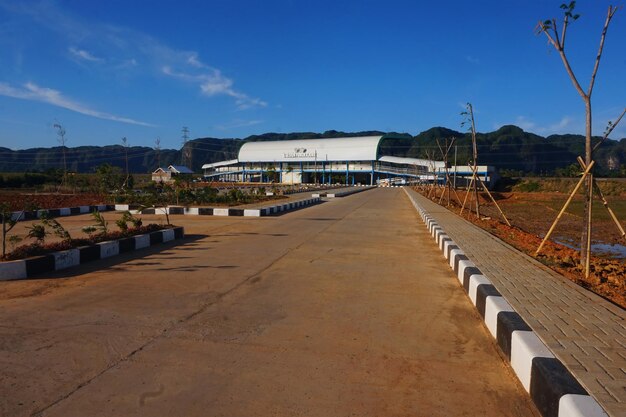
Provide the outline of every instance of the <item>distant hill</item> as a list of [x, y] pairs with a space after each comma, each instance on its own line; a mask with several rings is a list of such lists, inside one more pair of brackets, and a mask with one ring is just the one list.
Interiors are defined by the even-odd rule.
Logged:
[[[380, 150], [382, 154], [400, 156], [441, 159], [437, 138], [443, 147], [446, 138], [456, 138], [456, 148], [451, 149], [448, 162], [453, 164], [455, 160], [459, 166], [469, 162], [471, 154], [471, 138], [469, 134], [442, 127], [434, 127], [415, 136], [400, 133], [373, 131], [353, 132], [327, 131], [322, 133], [308, 132], [280, 133], [268, 133], [250, 136], [244, 139], [201, 138], [190, 140], [187, 144], [191, 149], [192, 160], [191, 169], [200, 173], [202, 164], [236, 158], [240, 147], [247, 141], [261, 141], [364, 136], [388, 134], [382, 142]], [[527, 132], [514, 125], [506, 125], [493, 132], [477, 134], [479, 164], [494, 165], [500, 169], [529, 174], [542, 174], [551, 175], [576, 163], [576, 156], [584, 154], [584, 137], [580, 135], [553, 135], [546, 137]], [[0, 148], [0, 172], [28, 172], [63, 168], [63, 149], [59, 147], [48, 148], [34, 148], [16, 151], [6, 148]], [[66, 148], [67, 169], [74, 172], [93, 172], [97, 166], [106, 163], [124, 168], [126, 149], [119, 145], [103, 146], [86, 146]], [[128, 148], [129, 169], [133, 173], [148, 173], [157, 168], [159, 159], [161, 166], [181, 163], [181, 150], [163, 149], [158, 155], [153, 148], [134, 146]], [[626, 138], [619, 141], [609, 140], [599, 149], [595, 156], [599, 174], [626, 176]], [[600, 140], [594, 137], [594, 143]]]

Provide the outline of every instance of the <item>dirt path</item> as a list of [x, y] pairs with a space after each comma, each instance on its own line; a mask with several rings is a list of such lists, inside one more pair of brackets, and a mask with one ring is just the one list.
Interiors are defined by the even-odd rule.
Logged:
[[378, 189], [274, 218], [174, 218], [177, 224], [184, 225], [190, 236], [184, 245], [155, 250], [145, 257], [111, 261], [103, 271], [77, 270], [73, 278], [1, 283], [0, 302], [0, 350], [2, 361], [0, 376], [0, 415], [91, 416], [129, 415], [242, 416], [462, 416], [520, 416], [537, 415], [528, 397], [498, 353], [495, 344], [423, 227], [419, 226], [416, 213], [401, 189]]

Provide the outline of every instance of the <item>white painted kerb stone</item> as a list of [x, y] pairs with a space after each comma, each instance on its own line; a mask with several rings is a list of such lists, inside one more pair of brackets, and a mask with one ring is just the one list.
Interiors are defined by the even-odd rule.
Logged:
[[119, 243], [116, 241], [109, 241], [105, 242], [101, 242], [96, 244], [100, 246], [100, 258], [102, 259], [118, 255], [119, 253]]
[[435, 236], [434, 237], [437, 244], [437, 245], [439, 244], [439, 240], [442, 235], [444, 235], [445, 231], [444, 233], [443, 229], [440, 229], [435, 232]]
[[443, 245], [443, 253], [446, 259], [448, 259], [448, 250], [449, 246], [455, 245], [454, 241], [450, 240], [449, 241], [445, 241]]
[[26, 262], [22, 260], [18, 260], [16, 261], [11, 261], [0, 263], [0, 281], [16, 279], [22, 279], [27, 277]]
[[558, 417], [608, 417], [608, 415], [596, 401], [590, 396], [586, 395], [566, 394], [561, 397], [559, 401], [558, 413]]
[[463, 285], [465, 269], [469, 267], [475, 267], [475, 264], [469, 260], [460, 260], [459, 263], [458, 268], [458, 272], [457, 277], [461, 284], [462, 285]]
[[500, 296], [487, 296], [485, 303], [485, 316], [484, 321], [487, 326], [493, 337], [497, 339], [497, 321], [498, 313], [503, 311], [506, 312], [513, 312], [514, 310], [504, 298]]
[[440, 235], [439, 245], [439, 249], [442, 250], [443, 250], [444, 240], [445, 239], [450, 237], [446, 234], [441, 234], [443, 235]]
[[60, 270], [79, 265], [80, 263], [80, 251], [77, 249], [69, 249], [71, 250], [60, 251], [54, 253], [55, 265], [55, 270]]
[[532, 360], [536, 357], [553, 358], [554, 356], [551, 352], [537, 336], [533, 331], [513, 331], [511, 338], [511, 365], [525, 389], [530, 393], [530, 388], [532, 364]]
[[483, 284], [487, 285], [491, 285], [491, 283], [484, 275], [480, 274], [474, 274], [470, 276], [469, 281], [468, 294], [474, 306], [476, 305], [476, 301], [477, 289], [478, 286]]
[[452, 249], [450, 252], [449, 261], [450, 267], [453, 268], [454, 268], [454, 263], [456, 255], [462, 255], [464, 254], [462, 250], [458, 249]]
[[175, 233], [173, 229], [164, 229], [166, 230], [162, 230], [163, 242], [166, 242], [174, 240], [175, 236]]
[[142, 235], [138, 235], [134, 237], [135, 239], [135, 249], [140, 249], [151, 246], [150, 245], [150, 236], [146, 234]]

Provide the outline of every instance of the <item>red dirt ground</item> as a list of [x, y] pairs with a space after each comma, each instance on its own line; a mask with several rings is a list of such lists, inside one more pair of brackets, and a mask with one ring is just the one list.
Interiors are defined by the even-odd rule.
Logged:
[[[534, 255], [536, 251], [567, 197], [558, 193], [495, 193], [494, 197], [513, 226], [508, 226], [503, 222], [497, 209], [486, 194], [480, 196], [481, 219], [479, 220], [474, 212], [470, 213], [465, 208], [463, 217], [566, 277], [581, 286], [588, 289], [626, 309], [626, 263], [622, 260], [596, 256], [592, 256], [590, 277], [585, 278], [578, 251], [550, 240], [546, 244], [539, 255]], [[556, 239], [575, 242], [579, 239], [581, 227], [581, 218], [575, 214], [566, 214], [557, 227], [558, 233], [555, 232]], [[593, 241], [603, 243], [624, 243], [617, 232], [614, 224], [607, 217], [594, 221]], [[451, 203], [447, 208], [459, 215], [461, 206], [452, 194]], [[436, 197], [431, 190], [431, 199], [439, 204], [440, 190]], [[428, 189], [415, 189], [428, 197]], [[458, 194], [462, 202], [466, 195], [461, 190]], [[441, 203], [448, 203], [446, 198]]]
[[71, 207], [75, 207], [83, 205], [93, 205], [104, 204], [106, 197], [98, 194], [67, 194], [37, 193], [27, 194], [3, 192], [0, 195], [0, 203], [8, 203], [12, 211], [39, 209], [49, 209]]

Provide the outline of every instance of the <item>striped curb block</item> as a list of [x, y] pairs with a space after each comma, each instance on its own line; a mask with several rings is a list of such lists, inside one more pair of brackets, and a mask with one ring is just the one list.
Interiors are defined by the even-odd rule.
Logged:
[[50, 209], [44, 209], [29, 211], [23, 211], [12, 212], [11, 217], [12, 220], [23, 221], [39, 219], [43, 213], [47, 213], [48, 216], [53, 218], [56, 217], [69, 216], [90, 213], [94, 211], [107, 211], [114, 210], [114, 205], [88, 205], [84, 206]]
[[[330, 190], [339, 188], [354, 187], [371, 187], [368, 185], [358, 185], [350, 185], [348, 186], [342, 185], [317, 188], [317, 190], [323, 193], [326, 190]], [[285, 195], [304, 193], [315, 191], [310, 189], [303, 189], [301, 190], [293, 190], [295, 191], [287, 190], [283, 190], [282, 194]], [[272, 192], [266, 192], [266, 196], [272, 196], [276, 194]], [[313, 187], [316, 185], [314, 184], [302, 184], [305, 185], [309, 185]]]
[[608, 415], [592, 396], [588, 393], [523, 319], [511, 306], [490, 281], [465, 254], [426, 211], [417, 203], [409, 193], [405, 190], [411, 202], [418, 212], [448, 263], [479, 313], [482, 317], [487, 328], [508, 360], [515, 373], [541, 414], [546, 417], [608, 417]]
[[145, 209], [140, 213], [134, 205], [115, 205], [115, 210], [120, 211], [129, 211], [134, 214], [158, 214], [185, 215], [217, 216], [261, 217], [281, 214], [293, 210], [310, 206], [321, 202], [320, 197], [315, 197], [309, 199], [254, 209], [232, 208], [187, 207], [179, 207], [151, 208]]
[[58, 271], [89, 262], [116, 256], [120, 254], [144, 248], [184, 237], [184, 227], [176, 227], [111, 241], [102, 242], [89, 246], [85, 246], [21, 260], [4, 262], [0, 263], [0, 281], [27, 279], [43, 273]]
[[317, 193], [313, 193], [311, 197], [326, 197], [328, 198], [343, 197], [357, 193], [369, 190], [378, 187], [374, 186], [354, 186], [359, 188], [339, 192], [335, 192], [329, 193], [330, 192]]

